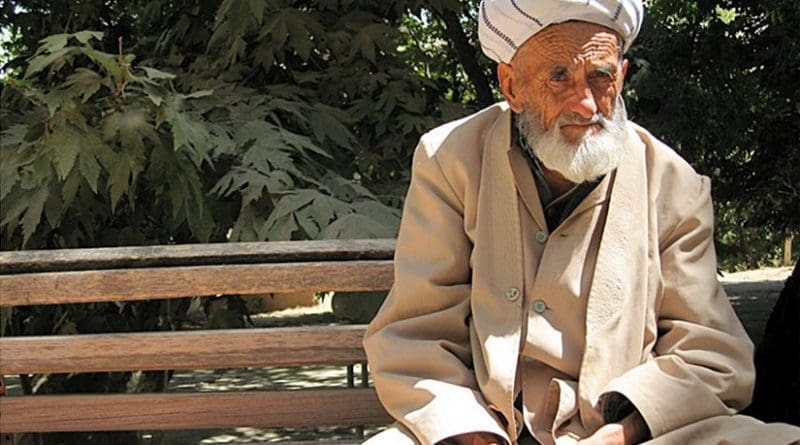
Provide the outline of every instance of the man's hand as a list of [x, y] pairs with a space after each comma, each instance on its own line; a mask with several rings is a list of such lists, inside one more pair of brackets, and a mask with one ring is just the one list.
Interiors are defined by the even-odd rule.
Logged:
[[475, 432], [473, 433], [468, 433], [455, 436], [450, 439], [454, 442], [451, 442], [460, 445], [505, 445], [506, 443], [503, 439], [491, 433], [485, 432]]
[[601, 427], [591, 436], [579, 441], [577, 445], [627, 445], [633, 442], [626, 442], [622, 423], [610, 423]]
[[636, 409], [632, 413], [619, 422], [606, 424], [600, 428], [591, 436], [578, 442], [578, 445], [631, 445], [640, 443], [648, 439], [650, 434], [648, 428], [641, 415]]

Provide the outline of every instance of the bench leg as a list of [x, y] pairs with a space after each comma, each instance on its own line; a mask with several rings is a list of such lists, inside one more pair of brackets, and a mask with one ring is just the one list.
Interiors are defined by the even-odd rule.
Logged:
[[[14, 435], [9, 433], [4, 433], [0, 432], [0, 445], [14, 445]], [[6, 394], [6, 387], [4, 377], [1, 373], [0, 376], [0, 397], [5, 396]]]
[[362, 387], [366, 388], [369, 387], [369, 374], [368, 370], [367, 363], [361, 363], [361, 373]]
[[[360, 363], [361, 373], [361, 385], [364, 389], [369, 387], [369, 373], [367, 363], [363, 362], [364, 363]], [[356, 431], [357, 437], [362, 441], [365, 437], [365, 428], [362, 424], [356, 427]]]
[[354, 366], [353, 364], [348, 364], [347, 367], [347, 387], [349, 388], [353, 388], [355, 387]]

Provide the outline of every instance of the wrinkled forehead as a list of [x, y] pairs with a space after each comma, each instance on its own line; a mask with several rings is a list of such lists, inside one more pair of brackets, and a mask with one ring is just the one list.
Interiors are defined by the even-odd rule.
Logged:
[[598, 60], [617, 59], [621, 58], [623, 41], [621, 36], [613, 30], [604, 26], [592, 23], [580, 21], [571, 21], [551, 25], [542, 30], [531, 37], [521, 45], [512, 59], [512, 63], [528, 63], [534, 61], [545, 61], [571, 63], [588, 60]]

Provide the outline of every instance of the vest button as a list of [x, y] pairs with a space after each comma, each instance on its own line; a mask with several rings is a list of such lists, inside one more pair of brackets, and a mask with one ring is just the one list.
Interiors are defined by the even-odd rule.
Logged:
[[545, 243], [547, 240], [548, 236], [546, 232], [542, 231], [538, 231], [535, 236], [537, 241], [540, 243]]
[[544, 312], [547, 308], [547, 306], [545, 302], [541, 300], [536, 300], [533, 305], [533, 309], [536, 313], [540, 314]]
[[517, 300], [520, 296], [520, 292], [518, 288], [514, 287], [510, 288], [506, 291], [505, 296], [509, 301], [513, 301]]

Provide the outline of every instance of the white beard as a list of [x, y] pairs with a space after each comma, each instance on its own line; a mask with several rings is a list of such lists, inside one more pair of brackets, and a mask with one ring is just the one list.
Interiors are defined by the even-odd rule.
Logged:
[[[610, 119], [598, 112], [590, 120], [562, 114], [551, 130], [547, 130], [542, 126], [540, 115], [526, 107], [518, 116], [517, 123], [518, 130], [541, 163], [548, 169], [559, 173], [572, 183], [581, 183], [594, 180], [615, 169], [627, 155], [625, 140], [627, 131], [627, 115], [622, 97], [618, 96], [614, 113]], [[588, 130], [576, 144], [566, 140], [560, 129], [561, 124], [578, 121], [583, 122], [598, 122], [603, 128], [596, 134]]]

